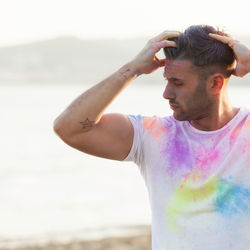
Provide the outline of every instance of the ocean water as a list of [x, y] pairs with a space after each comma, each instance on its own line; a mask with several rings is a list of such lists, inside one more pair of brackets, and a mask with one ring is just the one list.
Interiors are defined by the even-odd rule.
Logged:
[[[146, 187], [135, 164], [128, 162], [113, 161], [88, 155], [66, 145], [53, 131], [53, 121], [74, 99], [91, 86], [86, 84], [30, 83], [0, 83], [0, 109], [1, 113], [0, 146], [1, 153], [0, 166], [0, 245], [16, 244], [34, 241], [79, 236], [83, 238], [100, 237], [105, 237], [105, 235], [128, 231], [130, 226], [145, 225], [150, 225], [151, 214]], [[153, 84], [155, 83], [145, 85], [132, 82], [105, 111], [130, 114], [157, 115], [171, 115], [167, 100], [163, 99], [164, 84]], [[250, 87], [233, 84], [229, 88], [229, 97], [233, 105], [250, 107], [249, 91]]]

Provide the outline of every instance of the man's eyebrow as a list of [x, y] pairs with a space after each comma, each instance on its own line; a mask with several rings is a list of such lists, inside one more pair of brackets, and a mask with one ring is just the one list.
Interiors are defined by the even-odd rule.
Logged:
[[164, 74], [164, 78], [169, 81], [184, 81], [184, 80], [179, 78], [173, 77], [167, 78]]
[[183, 79], [174, 77], [167, 78], [165, 74], [165, 73], [164, 71], [163, 76], [164, 78], [169, 81], [169, 80], [176, 81], [176, 80], [185, 81]]

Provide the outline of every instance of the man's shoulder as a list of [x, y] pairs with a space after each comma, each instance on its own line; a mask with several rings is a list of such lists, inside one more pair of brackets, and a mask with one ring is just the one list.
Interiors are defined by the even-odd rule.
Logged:
[[250, 109], [246, 107], [243, 107], [242, 109], [241, 107], [243, 119], [246, 120], [245, 128], [246, 126], [250, 131]]
[[135, 131], [141, 136], [145, 136], [149, 135], [158, 140], [160, 140], [160, 138], [163, 138], [163, 135], [168, 135], [174, 133], [175, 130], [176, 132], [177, 123], [176, 125], [176, 120], [171, 115], [169, 116], [151, 115], [153, 116], [143, 115], [129, 115], [129, 117], [133, 126]]
[[164, 125], [169, 125], [175, 123], [176, 121], [173, 116], [173, 115], [162, 116], [158, 115], [150, 115], [132, 114], [128, 114], [129, 118], [136, 121], [141, 123], [142, 125], [147, 126], [151, 126]]
[[242, 106], [240, 108], [240, 115], [241, 119], [244, 119], [249, 121], [250, 119], [250, 109], [248, 107]]

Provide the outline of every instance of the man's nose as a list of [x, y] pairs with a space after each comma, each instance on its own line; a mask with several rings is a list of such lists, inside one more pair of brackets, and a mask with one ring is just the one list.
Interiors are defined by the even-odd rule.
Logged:
[[174, 91], [170, 88], [169, 84], [167, 84], [163, 93], [163, 98], [168, 99], [175, 99], [176, 96], [175, 95]]

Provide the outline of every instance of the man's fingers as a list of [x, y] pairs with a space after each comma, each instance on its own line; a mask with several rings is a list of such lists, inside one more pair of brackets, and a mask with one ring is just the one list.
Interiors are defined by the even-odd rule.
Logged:
[[171, 41], [165, 40], [160, 42], [154, 43], [153, 48], [154, 48], [158, 51], [163, 48], [168, 47], [177, 47], [176, 43], [173, 41]]
[[165, 31], [163, 32], [157, 36], [151, 39], [153, 41], [158, 42], [169, 39], [170, 38], [178, 37], [180, 34], [180, 32], [178, 31]]
[[176, 42], [172, 41], [164, 41], [166, 42], [166, 46], [164, 47], [177, 47], [177, 46]]
[[232, 41], [232, 38], [226, 37], [227, 36], [222, 36], [217, 34], [209, 33], [209, 37], [210, 35], [211, 37], [216, 39], [217, 40], [222, 42], [226, 44], [227, 44], [231, 43], [229, 42]]
[[226, 44], [233, 49], [234, 49], [235, 42], [236, 44], [238, 41], [233, 39], [233, 38], [228, 37], [219, 35], [217, 34], [209, 33], [210, 36], [218, 40], [218, 41], [222, 41], [221, 42]]
[[169, 47], [177, 47], [177, 46], [176, 42], [167, 40], [163, 40], [165, 41], [162, 41], [158, 43], [159, 45], [160, 46], [162, 47], [160, 48]]
[[160, 59], [160, 65], [161, 67], [165, 66], [166, 62], [166, 59]]
[[166, 40], [170, 38], [174, 38], [179, 36], [181, 34], [179, 33], [175, 33], [177, 32], [173, 33], [168, 33], [166, 34], [161, 38], [158, 40], [161, 41]]

